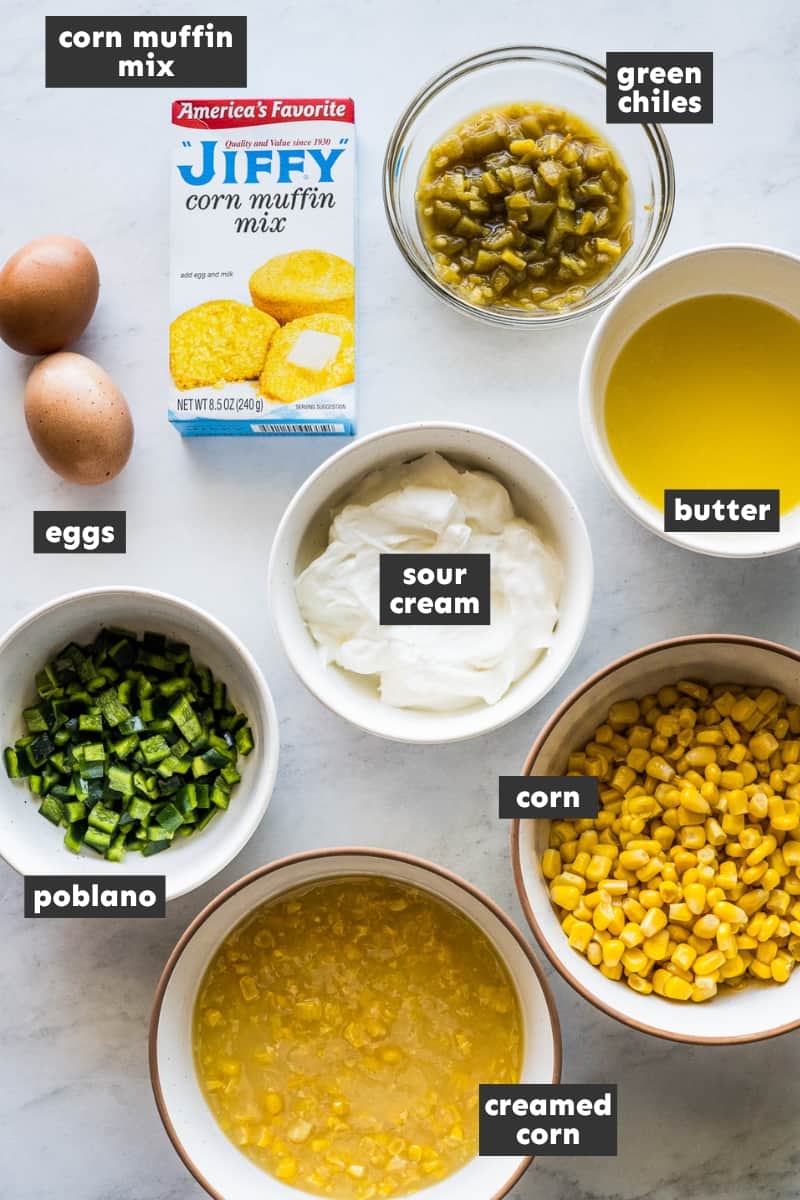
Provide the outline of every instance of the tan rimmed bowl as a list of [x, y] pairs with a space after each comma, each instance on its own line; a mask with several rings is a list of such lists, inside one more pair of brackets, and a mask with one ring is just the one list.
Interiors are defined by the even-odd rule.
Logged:
[[[525, 1046], [522, 1079], [530, 1083], [559, 1082], [561, 1069], [561, 1037], [555, 1006], [543, 973], [522, 933], [486, 895], [440, 866], [402, 854], [376, 849], [340, 848], [301, 854], [266, 865], [230, 886], [208, 905], [189, 926], [170, 957], [159, 982], [151, 1021], [149, 1051], [151, 1080], [159, 1113], [172, 1143], [188, 1169], [214, 1200], [296, 1200], [304, 1193], [271, 1177], [242, 1154], [219, 1128], [203, 1096], [196, 1076], [192, 1046], [192, 1017], [196, 996], [211, 958], [228, 933], [258, 905], [290, 889], [329, 877], [358, 874], [375, 875], [412, 884], [446, 901], [473, 921], [489, 938], [508, 969], [518, 993], [523, 1016]], [[474, 1158], [457, 1173], [423, 1191], [427, 1200], [501, 1200], [519, 1180], [533, 1158], [522, 1156], [507, 1158]]]
[[[701, 1044], [732, 1044], [766, 1039], [800, 1026], [800, 971], [794, 972], [785, 985], [751, 983], [740, 991], [722, 992], [706, 1003], [676, 1002], [654, 995], [639, 995], [623, 982], [610, 981], [569, 945], [551, 902], [540, 864], [549, 839], [550, 820], [525, 820], [512, 823], [512, 859], [517, 888], [526, 916], [542, 949], [567, 982], [600, 1010], [637, 1030], [676, 1041]], [[611, 663], [581, 685], [559, 708], [536, 739], [523, 768], [523, 775], [540, 776], [563, 774], [569, 752], [583, 745], [606, 717], [610, 704], [623, 698], [639, 698], [683, 677], [711, 683], [726, 682], [769, 686], [800, 700], [800, 653], [788, 647], [757, 638], [720, 634], [682, 637], [649, 645]]]

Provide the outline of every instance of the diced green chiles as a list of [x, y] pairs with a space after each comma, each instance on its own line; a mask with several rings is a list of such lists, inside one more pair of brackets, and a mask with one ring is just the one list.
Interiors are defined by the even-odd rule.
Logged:
[[253, 749], [253, 737], [245, 715], [237, 711], [229, 699], [226, 685], [192, 660], [189, 647], [152, 632], [140, 638], [122, 629], [107, 629], [89, 647], [70, 643], [36, 674], [37, 701], [22, 711], [26, 733], [3, 752], [8, 778], [26, 780], [30, 791], [41, 799], [39, 811], [50, 823], [65, 826], [64, 845], [75, 854], [88, 847], [114, 862], [122, 862], [128, 849], [148, 855], [168, 849], [176, 835], [183, 837], [206, 828], [214, 814], [228, 807], [233, 790], [241, 779], [236, 760]]
[[478, 306], [509, 306], [533, 312], [555, 310], [580, 304], [591, 286], [606, 277], [632, 243], [630, 191], [622, 162], [598, 132], [573, 113], [540, 104], [514, 103], [483, 110], [469, 117], [431, 148], [420, 174], [416, 198], [419, 226], [437, 278], [469, 303]]

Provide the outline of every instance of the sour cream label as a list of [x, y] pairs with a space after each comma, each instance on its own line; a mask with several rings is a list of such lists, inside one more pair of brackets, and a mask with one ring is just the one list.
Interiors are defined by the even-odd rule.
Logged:
[[389, 554], [380, 555], [380, 625], [489, 625], [491, 621], [491, 562], [489, 554]]

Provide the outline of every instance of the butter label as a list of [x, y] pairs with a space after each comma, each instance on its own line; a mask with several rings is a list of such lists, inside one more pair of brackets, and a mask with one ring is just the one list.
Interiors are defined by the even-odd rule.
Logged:
[[171, 109], [174, 136], [170, 270], [169, 419], [184, 436], [307, 434], [353, 434], [355, 430], [355, 143], [354, 107], [351, 99], [238, 99], [230, 100], [176, 100]]
[[664, 504], [664, 532], [780, 532], [780, 492], [776, 489], [711, 490], [707, 489], [666, 489]]

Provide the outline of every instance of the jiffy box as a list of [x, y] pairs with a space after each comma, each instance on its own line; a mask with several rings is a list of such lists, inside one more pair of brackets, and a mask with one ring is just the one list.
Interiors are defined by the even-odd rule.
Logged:
[[171, 193], [170, 325], [170, 422], [185, 436], [304, 434], [353, 434], [355, 430], [355, 110], [351, 99], [239, 99], [227, 100], [179, 100], [172, 103], [172, 123], [175, 143]]

